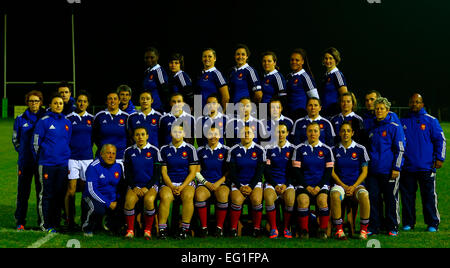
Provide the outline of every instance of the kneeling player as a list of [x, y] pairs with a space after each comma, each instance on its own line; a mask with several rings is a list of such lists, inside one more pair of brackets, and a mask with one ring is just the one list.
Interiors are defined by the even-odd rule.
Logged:
[[258, 236], [260, 232], [260, 228], [262, 216], [262, 201], [263, 195], [261, 178], [262, 179], [266, 158], [264, 148], [253, 141], [254, 137], [254, 133], [250, 126], [245, 126], [240, 131], [241, 142], [231, 148], [227, 160], [229, 164], [231, 185], [232, 190], [231, 197], [231, 236], [237, 236], [237, 228], [244, 200], [249, 197], [252, 205], [252, 218], [254, 227], [253, 236]]
[[159, 150], [148, 142], [149, 135], [147, 129], [143, 127], [139, 127], [134, 130], [133, 137], [136, 144], [127, 148], [124, 154], [124, 163], [125, 177], [128, 187], [124, 209], [128, 228], [126, 235], [127, 238], [134, 238], [135, 205], [142, 197], [144, 201], [144, 217], [145, 223], [144, 236], [147, 240], [151, 238], [151, 232], [155, 215], [155, 200], [157, 196], [160, 177], [160, 154]]
[[368, 164], [369, 158], [365, 147], [357, 143], [352, 140], [354, 133], [350, 122], [344, 122], [341, 126], [339, 133], [341, 142], [338, 146], [332, 148], [333, 153], [336, 160], [332, 175], [333, 178], [337, 184], [331, 190], [331, 207], [333, 223], [336, 229], [335, 237], [339, 239], [346, 239], [342, 226], [341, 201], [345, 198], [349, 198], [357, 201], [361, 209], [360, 214], [360, 225], [361, 223], [360, 236], [361, 239], [367, 239], [367, 229], [369, 221], [370, 211], [370, 205], [368, 192], [362, 184], [366, 178], [368, 173]]
[[228, 207], [228, 198], [230, 191], [229, 187], [225, 185], [226, 176], [228, 175], [227, 169], [225, 161], [228, 155], [229, 148], [219, 142], [220, 138], [219, 128], [212, 126], [207, 133], [208, 144], [203, 147], [199, 147], [197, 151], [201, 169], [199, 173], [197, 173], [198, 187], [195, 194], [195, 206], [199, 216], [202, 229], [201, 228], [200, 236], [205, 236], [208, 234], [207, 225], [207, 209], [206, 202], [210, 197], [213, 192], [216, 199], [216, 209], [215, 209], [217, 225], [215, 234], [218, 238], [223, 236], [223, 227]]
[[292, 170], [291, 165], [292, 156], [295, 146], [290, 143], [286, 139], [289, 133], [287, 126], [281, 123], [276, 128], [276, 135], [277, 144], [269, 145], [266, 149], [266, 159], [265, 178], [266, 182], [264, 192], [264, 198], [268, 220], [271, 227], [269, 238], [278, 238], [278, 230], [276, 224], [276, 215], [275, 202], [280, 196], [284, 201], [285, 208], [284, 211], [284, 230], [283, 234], [285, 238], [292, 238], [292, 235], [289, 226], [291, 216], [295, 200], [295, 190], [291, 183]]
[[304, 143], [295, 148], [293, 159], [293, 165], [297, 181], [297, 197], [299, 217], [300, 233], [300, 238], [309, 238], [309, 212], [310, 202], [315, 203], [318, 208], [319, 220], [319, 237], [323, 239], [327, 238], [326, 230], [328, 225], [329, 218], [328, 197], [330, 187], [329, 186], [334, 162], [334, 158], [330, 147], [320, 142], [320, 127], [317, 122], [313, 122], [308, 125], [306, 132], [308, 140]]

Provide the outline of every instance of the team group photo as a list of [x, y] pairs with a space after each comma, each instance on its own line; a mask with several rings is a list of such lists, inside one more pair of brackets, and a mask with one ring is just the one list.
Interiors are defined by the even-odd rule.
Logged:
[[[388, 247], [427, 247], [427, 241], [448, 241], [447, 204], [447, 187], [446, 138], [450, 130], [446, 112], [435, 92], [425, 86], [398, 88], [397, 94], [383, 85], [383, 76], [375, 73], [368, 75], [374, 82], [357, 80], [356, 73], [364, 73], [364, 58], [356, 59], [350, 46], [331, 37], [314, 44], [286, 34], [282, 51], [274, 42], [263, 45], [246, 38], [233, 37], [224, 44], [209, 42], [178, 43], [172, 46], [150, 38], [146, 43], [132, 44], [141, 49], [132, 53], [137, 66], [122, 68], [142, 71], [136, 75], [114, 74], [101, 90], [88, 85], [80, 74], [75, 75], [75, 63], [80, 54], [73, 45], [73, 78], [31, 83], [9, 82], [5, 62], [3, 117], [1, 125], [5, 160], [9, 204], [3, 213], [2, 232], [11, 240], [2, 247], [14, 247], [16, 237], [29, 234], [38, 240], [30, 247], [62, 247], [51, 243], [61, 237], [62, 244], [72, 238], [83, 247], [104, 247], [109, 240], [113, 247], [259, 247], [366, 247], [375, 240]], [[4, 28], [14, 32], [14, 17], [8, 21], [5, 13]], [[69, 4], [72, 14], [72, 28], [76, 12], [88, 14], [88, 8], [78, 10]], [[363, 8], [386, 8], [383, 3], [376, 6], [361, 0]], [[13, 52], [7, 52], [5, 40], [5, 61], [13, 61]], [[127, 54], [126, 50], [115, 49], [113, 54]], [[105, 65], [99, 73], [116, 67]], [[449, 247], [446, 242], [431, 247]], [[277, 39], [267, 32], [264, 37]], [[409, 76], [397, 79], [414, 80]]]

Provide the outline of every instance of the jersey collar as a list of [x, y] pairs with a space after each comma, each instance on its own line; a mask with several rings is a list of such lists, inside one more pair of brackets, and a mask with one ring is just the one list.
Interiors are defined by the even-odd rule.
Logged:
[[175, 151], [176, 152], [178, 148], [181, 148], [188, 145], [187, 144], [184, 140], [183, 143], [177, 148], [174, 146], [172, 142], [171, 141], [169, 145], [171, 149], [172, 147]]
[[312, 119], [307, 115], [304, 117], [311, 122], [316, 121], [322, 120], [324, 118], [319, 115], [318, 116], [315, 120]]
[[205, 148], [211, 150], [212, 152], [219, 149], [223, 148], [223, 145], [219, 142], [215, 149], [212, 149], [207, 143], [205, 147]]
[[[351, 144], [347, 149], [350, 149], [356, 147], [356, 142], [354, 141], [353, 140]], [[343, 148], [345, 151], [346, 149], [342, 144], [341, 141], [339, 144], [339, 148]]]
[[276, 69], [270, 72], [271, 73], [264, 74], [264, 77], [275, 74], [276, 73], [278, 73], [278, 70]]
[[239, 147], [243, 149], [244, 149], [245, 152], [247, 152], [247, 150], [253, 149], [255, 147], [255, 143], [253, 140], [252, 143], [247, 149], [241, 144], [243, 143], [239, 143]]
[[246, 64], [242, 65], [244, 66], [238, 67], [236, 65], [235, 69], [237, 70], [241, 70], [247, 68], [249, 66], [247, 62]]
[[204, 73], [208, 72], [212, 72], [218, 69], [215, 68], [217, 67], [213, 67], [207, 70], [203, 70], [202, 72]]
[[161, 67], [160, 66], [159, 64], [154, 65], [156, 66], [150, 67], [146, 70], [150, 71], [153, 71]]
[[306, 72], [304, 69], [301, 70], [295, 73], [291, 73], [292, 76], [295, 76], [300, 75]]
[[328, 75], [329, 75], [338, 71], [340, 70], [336, 67], [335, 68], [331, 70], [332, 71], [325, 73]]
[[311, 148], [314, 149], [314, 148], [323, 146], [323, 143], [319, 140], [318, 144], [315, 146], [310, 145], [308, 141], [309, 140], [305, 141], [305, 144]]

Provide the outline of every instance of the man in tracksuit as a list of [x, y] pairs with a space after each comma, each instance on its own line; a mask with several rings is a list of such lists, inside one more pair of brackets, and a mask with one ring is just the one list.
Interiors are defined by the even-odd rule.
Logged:
[[91, 163], [87, 169], [86, 174], [86, 185], [82, 197], [82, 217], [81, 221], [83, 222], [82, 228], [85, 236], [91, 237], [95, 228], [105, 214], [110, 215], [114, 214], [116, 215], [119, 213], [110, 213], [115, 211], [119, 211], [118, 207], [120, 194], [120, 186], [124, 184], [122, 180], [123, 176], [122, 166], [118, 163], [116, 163], [116, 154], [117, 150], [115, 146], [111, 144], [104, 144], [100, 151], [100, 156]]
[[385, 224], [390, 236], [398, 236], [399, 212], [398, 192], [400, 172], [403, 164], [403, 157], [405, 141], [402, 127], [393, 121], [392, 117], [389, 113], [391, 103], [385, 98], [378, 98], [375, 102], [375, 114], [376, 118], [373, 126], [368, 133], [369, 143], [369, 155], [371, 160], [369, 166], [369, 174], [366, 180], [371, 207], [370, 216], [369, 234], [376, 234], [380, 231], [381, 223], [382, 207], [379, 201], [381, 197], [384, 201], [385, 213]]
[[409, 230], [413, 228], [416, 222], [415, 202], [417, 189], [419, 183], [422, 200], [423, 211], [425, 222], [428, 231], [433, 232], [437, 231], [440, 221], [440, 217], [437, 206], [436, 183], [436, 169], [441, 168], [446, 155], [446, 140], [442, 129], [437, 119], [425, 112], [423, 99], [420, 94], [414, 93], [410, 99], [409, 104], [411, 109], [407, 116], [401, 120], [407, 142], [405, 153], [405, 159], [404, 170], [400, 183], [400, 188], [402, 203], [402, 216], [403, 230]]
[[51, 100], [49, 112], [37, 122], [33, 135], [33, 154], [37, 160], [38, 164], [39, 178], [42, 187], [39, 193], [39, 206], [41, 220], [40, 225], [41, 230], [51, 233], [56, 232], [55, 228], [59, 227], [62, 207], [64, 203], [64, 198], [67, 187], [68, 163], [71, 152], [69, 145], [72, 131], [72, 124], [62, 113], [64, 105], [63, 99], [59, 96], [54, 96]]

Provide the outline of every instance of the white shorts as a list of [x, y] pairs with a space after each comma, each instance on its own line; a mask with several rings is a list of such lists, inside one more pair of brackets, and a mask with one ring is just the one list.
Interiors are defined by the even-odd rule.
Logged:
[[[233, 182], [231, 186], [231, 191], [240, 191]], [[262, 188], [262, 182], [260, 182], [253, 188]], [[242, 184], [242, 186], [248, 186], [248, 184]]]
[[89, 164], [94, 160], [77, 160], [69, 159], [68, 165], [69, 173], [68, 178], [69, 180], [80, 179], [81, 177], [81, 180], [86, 181], [86, 178], [85, 173]]
[[[195, 180], [191, 181], [188, 185], [193, 187], [196, 188]], [[173, 185], [177, 187], [182, 185], [184, 183], [172, 183]], [[164, 184], [160, 186], [161, 190], [163, 187], [167, 187], [168, 186]]]
[[[154, 185], [149, 189], [147, 190], [154, 189], [155, 189], [156, 193], [160, 192], [159, 191], [159, 186], [155, 184], [156, 185]], [[128, 190], [132, 190], [133, 189], [129, 186], [128, 185]], [[137, 188], [141, 189], [141, 187], [137, 187], [136, 185]]]

